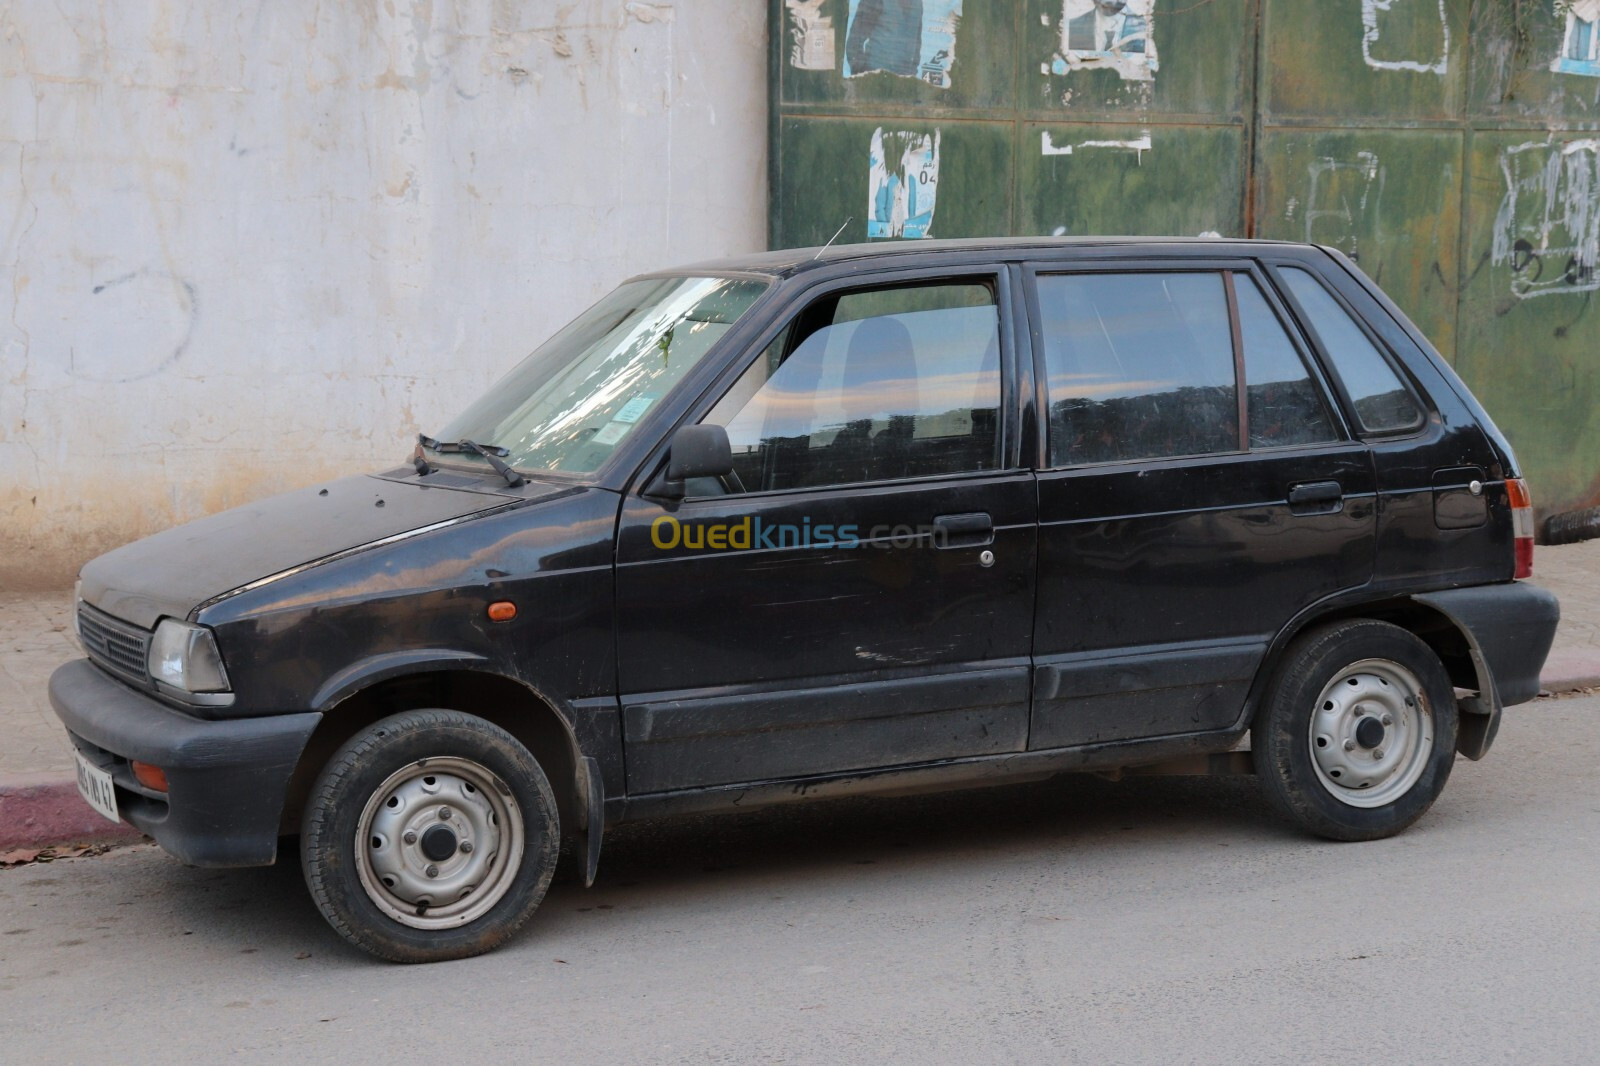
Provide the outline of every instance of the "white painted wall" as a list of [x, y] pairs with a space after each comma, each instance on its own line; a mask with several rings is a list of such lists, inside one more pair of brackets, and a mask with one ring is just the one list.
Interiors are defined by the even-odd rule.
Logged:
[[161, 527], [277, 491], [406, 459], [416, 431], [436, 429], [515, 361], [628, 273], [765, 246], [765, 5], [746, 0], [649, 4], [627, 0], [255, 0], [0, 0], [0, 588], [69, 580], [85, 559]]

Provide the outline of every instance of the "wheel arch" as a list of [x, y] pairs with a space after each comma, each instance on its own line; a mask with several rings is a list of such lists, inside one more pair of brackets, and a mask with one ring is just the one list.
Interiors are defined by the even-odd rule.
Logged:
[[1369, 618], [1394, 625], [1411, 633], [1429, 646], [1442, 663], [1454, 687], [1476, 691], [1493, 682], [1480, 675], [1473, 656], [1470, 638], [1451, 617], [1438, 609], [1408, 597], [1397, 598], [1346, 607], [1318, 616], [1311, 625], [1357, 618]]
[[1245, 706], [1244, 725], [1252, 721], [1268, 683], [1293, 643], [1315, 627], [1356, 618], [1372, 618], [1404, 629], [1434, 651], [1454, 687], [1488, 694], [1493, 700], [1494, 680], [1487, 675], [1481, 656], [1475, 656], [1471, 638], [1450, 615], [1405, 594], [1384, 599], [1344, 603], [1306, 614], [1284, 627], [1262, 660]]
[[366, 727], [394, 713], [427, 708], [444, 708], [478, 716], [506, 730], [532, 753], [552, 784], [564, 836], [577, 834], [584, 822], [587, 787], [583, 775], [586, 770], [570, 719], [561, 713], [555, 702], [520, 680], [483, 668], [484, 660], [459, 659], [410, 662], [410, 669], [375, 670], [362, 685], [346, 684], [330, 706], [323, 707], [323, 717], [307, 742], [289, 782], [280, 832], [297, 834], [305, 802], [319, 773], [339, 747]]

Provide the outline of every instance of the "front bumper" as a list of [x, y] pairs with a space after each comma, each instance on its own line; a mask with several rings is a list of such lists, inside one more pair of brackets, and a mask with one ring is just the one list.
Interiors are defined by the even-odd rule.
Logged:
[[[76, 660], [56, 669], [49, 682], [50, 701], [79, 751], [113, 775], [120, 810], [127, 822], [154, 838], [168, 853], [196, 867], [269, 866], [276, 858], [279, 824], [291, 775], [310, 736], [322, 715], [312, 712], [227, 720], [202, 720], [189, 716], [111, 678], [87, 660]], [[165, 770], [170, 790], [165, 795], [145, 789], [132, 776], [130, 759], [148, 763]]]

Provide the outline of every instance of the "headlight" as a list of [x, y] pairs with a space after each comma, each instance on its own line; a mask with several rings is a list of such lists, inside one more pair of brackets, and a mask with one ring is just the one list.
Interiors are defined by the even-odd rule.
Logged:
[[229, 691], [228, 679], [212, 631], [204, 627], [167, 617], [158, 624], [149, 646], [147, 665], [151, 677], [156, 681], [189, 693], [216, 693]]

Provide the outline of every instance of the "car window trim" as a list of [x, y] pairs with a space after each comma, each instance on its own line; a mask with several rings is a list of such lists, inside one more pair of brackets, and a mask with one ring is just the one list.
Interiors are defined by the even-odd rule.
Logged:
[[1245, 358], [1242, 335], [1242, 326], [1234, 279], [1236, 271], [1223, 271], [1221, 275], [1227, 307], [1235, 377], [1237, 433], [1239, 452], [1250, 452], [1248, 404], [1248, 385], [1245, 372]]
[[633, 494], [640, 496], [665, 461], [672, 434], [681, 426], [698, 423], [787, 329], [797, 317], [819, 299], [833, 294], [896, 287], [921, 281], [988, 281], [994, 285], [999, 345], [1000, 394], [997, 433], [1000, 459], [993, 470], [965, 471], [915, 477], [753, 491], [712, 496], [686, 496], [685, 501], [763, 498], [791, 493], [848, 490], [1016, 474], [1021, 469], [1011, 444], [1013, 435], [1008, 431], [1015, 383], [1012, 322], [1008, 309], [1016, 300], [1005, 260], [983, 263], [876, 270], [828, 278], [800, 288], [785, 297], [786, 309], [757, 334], [747, 349], [729, 361], [661, 437], [635, 472]]
[[1202, 461], [1214, 460], [1232, 463], [1249, 461], [1253, 457], [1266, 457], [1277, 458], [1292, 450], [1308, 452], [1337, 451], [1348, 452], [1353, 448], [1364, 449], [1364, 443], [1357, 440], [1341, 439], [1336, 440], [1266, 449], [1253, 449], [1247, 452], [1238, 451], [1191, 453], [1179, 455], [1110, 460], [1049, 468], [1038, 471], [1039, 475], [1075, 475], [1099, 472], [1111, 473], [1141, 467], [1148, 469], [1159, 468], [1164, 464], [1180, 467], [1193, 466]]
[[[1423, 396], [1409, 371], [1383, 338], [1377, 334], [1337, 288], [1310, 263], [1300, 260], [1266, 259], [1263, 263], [1278, 293], [1297, 320], [1297, 324], [1328, 373], [1351, 427], [1360, 439], [1396, 440], [1416, 436], [1425, 430], [1435, 409]], [[1367, 339], [1410, 397], [1418, 413], [1412, 424], [1387, 430], [1371, 430], [1362, 421], [1331, 353], [1304, 306], [1299, 302], [1281, 271], [1287, 269], [1301, 270], [1313, 279], [1338, 305]]]

